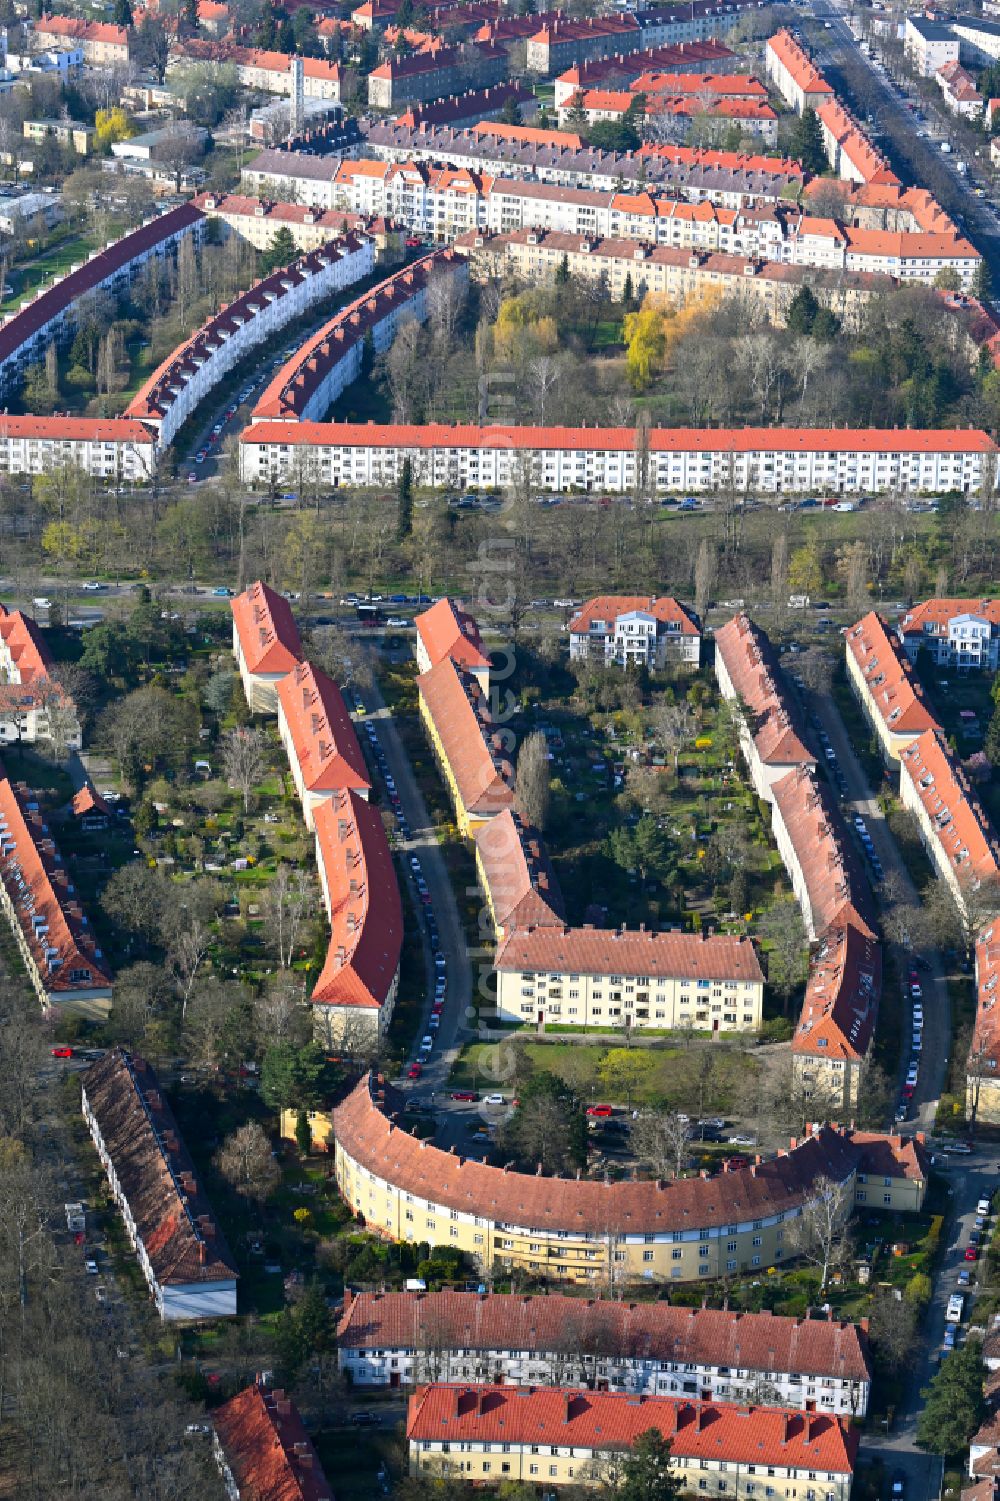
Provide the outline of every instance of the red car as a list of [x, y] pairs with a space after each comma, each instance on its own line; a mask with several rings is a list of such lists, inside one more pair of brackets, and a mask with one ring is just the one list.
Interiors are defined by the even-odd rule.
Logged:
[[64, 1059], [72, 1058], [73, 1054], [72, 1048], [68, 1046], [57, 1046], [50, 1049], [53, 1057]]
[[978, 1253], [976, 1247], [970, 1246], [966, 1248], [964, 1255], [964, 1260], [967, 1262], [975, 1262], [978, 1258]]
[[422, 1073], [422, 1067], [419, 1063], [415, 1062], [408, 1068], [407, 1077], [412, 1080], [419, 1079]]
[[605, 1104], [591, 1106], [587, 1108], [586, 1113], [588, 1117], [607, 1118], [613, 1116], [613, 1107]]
[[478, 1100], [479, 1096], [475, 1091], [467, 1090], [461, 1090], [457, 1091], [453, 1091], [451, 1097], [454, 1101], [465, 1102], [474, 1102]]

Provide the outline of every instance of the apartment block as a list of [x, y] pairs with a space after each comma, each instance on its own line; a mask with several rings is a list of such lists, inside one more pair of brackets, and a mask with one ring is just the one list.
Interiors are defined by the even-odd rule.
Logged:
[[1000, 599], [933, 598], [913, 606], [897, 621], [896, 629], [909, 661], [915, 664], [919, 651], [928, 651], [936, 666], [960, 673], [979, 670], [997, 671], [1000, 666]]
[[367, 800], [371, 785], [355, 729], [339, 686], [322, 670], [305, 660], [296, 664], [277, 684], [278, 728], [301, 805], [306, 828], [314, 830], [317, 807], [345, 788]]
[[54, 674], [51, 655], [36, 621], [19, 610], [9, 610], [0, 602], [0, 747], [11, 742], [32, 744], [55, 739], [68, 749], [80, 749], [82, 742], [81, 728], [75, 705]]
[[302, 662], [303, 650], [297, 626], [287, 599], [259, 580], [231, 601], [233, 620], [233, 654], [236, 659], [247, 703], [252, 712], [276, 713], [278, 707], [277, 688], [282, 679]]
[[474, 839], [477, 870], [498, 943], [514, 930], [545, 926], [564, 927], [565, 915], [562, 894], [542, 837], [533, 827], [524, 824], [514, 809], [506, 809], [476, 828]]
[[494, 725], [486, 694], [475, 677], [447, 656], [417, 678], [420, 717], [452, 799], [460, 834], [471, 838], [480, 825], [513, 806], [513, 768], [505, 752], [509, 749], [507, 736]]
[[476, 679], [485, 694], [489, 693], [490, 658], [484, 647], [478, 625], [473, 616], [449, 599], [445, 597], [415, 616], [415, 655], [419, 672], [424, 674], [447, 658]]
[[[960, 912], [976, 926], [978, 907], [976, 893], [987, 887], [1000, 896], [1000, 841], [985, 809], [963, 769], [951, 752], [944, 732], [938, 726], [927, 730], [900, 751], [900, 796], [903, 806], [914, 814], [925, 849], [940, 878], [946, 883]], [[987, 906], [993, 899], [987, 895]]]
[[696, 615], [672, 597], [632, 596], [598, 596], [584, 603], [569, 623], [570, 660], [596, 660], [608, 665], [660, 670], [671, 662], [697, 668], [700, 662], [701, 630]]
[[766, 634], [742, 613], [715, 633], [715, 670], [718, 687], [724, 699], [744, 705], [748, 712], [739, 714], [739, 734], [741, 747], [756, 795], [769, 802], [774, 802], [774, 786], [792, 771], [815, 766], [815, 756], [806, 746], [798, 709], [783, 683], [776, 654]]
[[295, 1406], [282, 1389], [269, 1390], [257, 1382], [226, 1402], [212, 1413], [213, 1453], [230, 1501], [334, 1501], [333, 1494], [320, 1465], [319, 1459]]
[[849, 630], [845, 639], [846, 662], [848, 678], [865, 717], [872, 729], [886, 764], [898, 761], [905, 748], [928, 730], [937, 728], [937, 723], [927, 704], [908, 657], [884, 617], [875, 612], [870, 612]]

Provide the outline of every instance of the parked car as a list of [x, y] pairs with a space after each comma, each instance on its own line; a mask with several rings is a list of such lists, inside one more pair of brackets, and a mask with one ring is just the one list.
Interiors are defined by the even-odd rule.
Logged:
[[452, 1092], [451, 1097], [454, 1101], [463, 1102], [476, 1102], [479, 1098], [477, 1092], [470, 1090], [458, 1090]]
[[596, 1104], [587, 1108], [586, 1113], [588, 1117], [605, 1118], [610, 1118], [613, 1114], [613, 1107], [608, 1104]]

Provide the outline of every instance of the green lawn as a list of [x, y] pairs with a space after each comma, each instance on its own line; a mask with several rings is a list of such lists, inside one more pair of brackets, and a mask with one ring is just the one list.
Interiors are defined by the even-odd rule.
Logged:
[[58, 276], [66, 274], [74, 264], [84, 261], [97, 246], [96, 240], [87, 236], [75, 236], [65, 240], [16, 267], [11, 274], [13, 283], [17, 289], [16, 294], [8, 301], [3, 304], [3, 312], [7, 314], [17, 311], [35, 292]]

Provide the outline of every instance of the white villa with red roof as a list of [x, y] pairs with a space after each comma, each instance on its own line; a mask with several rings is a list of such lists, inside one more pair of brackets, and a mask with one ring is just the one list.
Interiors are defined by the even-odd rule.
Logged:
[[584, 603], [569, 624], [570, 660], [594, 659], [624, 667], [662, 668], [670, 659], [695, 668], [700, 664], [701, 630], [694, 614], [673, 598], [649, 596], [598, 596]]
[[927, 650], [937, 666], [962, 673], [977, 670], [996, 671], [1000, 663], [1000, 598], [932, 598], [911, 607], [897, 622], [896, 629], [909, 660], [915, 663], [919, 650]]
[[81, 728], [72, 701], [52, 676], [52, 659], [36, 621], [19, 610], [9, 610], [0, 602], [0, 747], [9, 742], [32, 743], [53, 738], [50, 711], [59, 712], [63, 721], [59, 727], [60, 738], [68, 748], [79, 749], [82, 743]]

